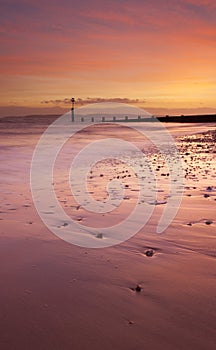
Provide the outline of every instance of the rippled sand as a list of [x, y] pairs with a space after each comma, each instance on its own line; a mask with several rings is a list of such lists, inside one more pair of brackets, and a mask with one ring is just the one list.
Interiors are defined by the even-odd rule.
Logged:
[[[1, 282], [0, 297], [1, 309], [0, 318], [1, 332], [0, 343], [2, 349], [119, 349], [184, 349], [215, 349], [216, 296], [216, 267], [215, 263], [216, 253], [216, 172], [215, 125], [184, 125], [172, 124], [166, 125], [174, 137], [184, 165], [184, 176], [185, 184], [181, 206], [171, 225], [161, 234], [157, 234], [155, 229], [169, 198], [169, 172], [160, 153], [150, 148], [140, 139], [134, 139], [149, 159], [158, 181], [156, 197], [146, 198], [148, 205], [153, 206], [153, 214], [142, 230], [129, 240], [114, 247], [99, 249], [82, 248], [67, 243], [59, 239], [46, 228], [35, 210], [30, 191], [30, 168], [33, 152], [40, 135], [54, 118], [30, 117], [26, 118], [8, 118], [0, 119], [0, 146], [1, 152], [0, 173], [1, 195], [0, 218], [0, 274]], [[137, 204], [137, 196], [139, 189], [136, 176], [132, 170], [124, 163], [108, 159], [95, 164], [88, 176], [88, 190], [95, 200], [104, 202], [107, 198], [106, 183], [112, 180], [121, 180], [125, 193], [120, 207], [107, 214], [88, 213], [71, 196], [67, 172], [70, 161], [68, 148], [62, 158], [57, 159], [54, 175], [54, 186], [58, 200], [66, 212], [76, 221], [85, 225], [100, 227], [120, 222]], [[120, 135], [121, 126], [99, 127], [96, 132], [91, 130], [77, 135], [76, 140], [72, 141], [74, 154], [87, 143], [106, 135]], [[54, 223], [65, 228], [64, 224], [54, 217]], [[122, 128], [121, 137], [127, 131]], [[50, 207], [48, 215], [53, 215]], [[99, 235], [97, 239], [105, 239]]]

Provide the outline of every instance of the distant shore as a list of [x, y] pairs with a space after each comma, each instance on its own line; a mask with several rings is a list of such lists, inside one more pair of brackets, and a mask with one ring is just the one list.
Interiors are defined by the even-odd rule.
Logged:
[[[150, 122], [159, 120], [160, 122], [169, 123], [216, 123], [216, 114], [211, 114], [189, 115], [185, 115], [181, 114], [183, 115], [175, 115], [157, 116], [153, 115], [153, 116], [148, 118], [144, 118], [140, 116], [137, 117], [139, 118], [132, 118], [125, 116], [125, 119], [120, 119], [113, 117], [113, 120], [106, 120], [106, 118], [101, 121], [108, 122]], [[47, 122], [47, 117], [50, 121], [50, 122], [56, 119], [62, 115], [54, 114], [49, 114], [47, 115], [37, 115], [15, 116], [4, 116], [0, 117], [0, 122], [4, 122], [5, 124], [5, 121], [10, 123], [16, 121], [18, 117], [19, 118], [24, 122], [30, 123], [32, 120], [36, 118], [41, 122], [46, 120]]]
[[162, 122], [169, 122], [188, 123], [195, 123], [212, 122], [216, 122], [216, 114], [207, 114], [203, 115], [190, 115], [172, 116], [167, 115], [164, 117], [158, 117], [157, 119]]

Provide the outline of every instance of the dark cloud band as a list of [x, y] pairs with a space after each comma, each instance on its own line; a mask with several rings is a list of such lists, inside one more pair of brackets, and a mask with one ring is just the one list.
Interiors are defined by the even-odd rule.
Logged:
[[[121, 98], [118, 97], [114, 98], [106, 98], [98, 97], [94, 98], [89, 97], [85, 98], [76, 98], [75, 100], [77, 105], [81, 105], [93, 103], [110, 102], [122, 103], [131, 104], [139, 104], [147, 102], [143, 99], [139, 99]], [[45, 100], [41, 101], [41, 104], [57, 105], [62, 104], [66, 105], [71, 104], [71, 99], [69, 98], [65, 98], [63, 99], [57, 99]]]

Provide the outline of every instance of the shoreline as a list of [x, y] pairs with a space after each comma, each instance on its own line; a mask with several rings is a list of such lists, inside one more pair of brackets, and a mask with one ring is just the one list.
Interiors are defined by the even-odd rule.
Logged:
[[[216, 123], [216, 114], [192, 114], [190, 115], [172, 115], [158, 116], [152, 115], [152, 117], [150, 118], [130, 118], [124, 117], [127, 119], [121, 119], [105, 120], [102, 122], [109, 122], [118, 123], [125, 122], [123, 123], [138, 122], [142, 123], [145, 122], [153, 122], [159, 120], [160, 122], [167, 123]], [[17, 121], [19, 117], [19, 119], [21, 119], [26, 122], [29, 122], [35, 118], [41, 121], [43, 120], [50, 119], [50, 121], [52, 121], [58, 118], [64, 114], [66, 114], [64, 113], [62, 114], [46, 114], [42, 115], [40, 114], [20, 116], [0, 116], [0, 123]]]

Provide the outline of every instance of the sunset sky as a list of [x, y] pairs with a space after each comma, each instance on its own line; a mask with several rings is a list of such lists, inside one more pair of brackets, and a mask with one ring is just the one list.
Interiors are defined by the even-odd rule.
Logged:
[[1, 0], [0, 23], [0, 68], [1, 76], [0, 115], [54, 112], [62, 111], [58, 107], [71, 108], [68, 99], [73, 97], [82, 103], [100, 101], [100, 99], [123, 101], [139, 105], [148, 110], [156, 113], [179, 112], [216, 112], [216, 0], [210, 0], [120, 0], [116, 1], [94, 0], [61, 0], [42, 0]]

